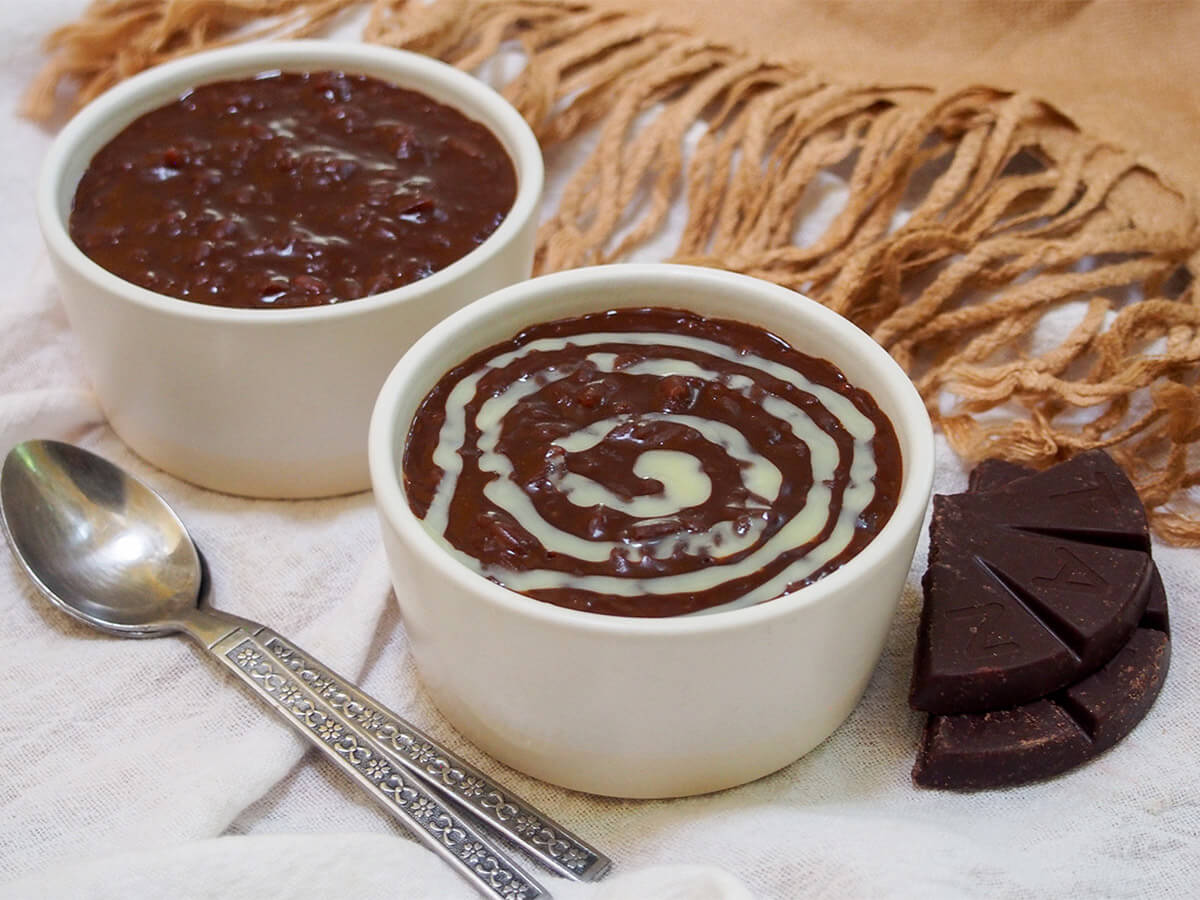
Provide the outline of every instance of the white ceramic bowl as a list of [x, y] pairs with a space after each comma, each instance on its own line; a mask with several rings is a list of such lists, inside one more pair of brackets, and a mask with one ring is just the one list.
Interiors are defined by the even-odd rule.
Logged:
[[[58, 135], [44, 163], [36, 198], [40, 222], [68, 315], [101, 404], [114, 429], [132, 449], [166, 471], [202, 486], [232, 493], [263, 497], [311, 497], [363, 490], [369, 486], [365, 441], [372, 404], [391, 366], [417, 337], [445, 316], [493, 290], [529, 277], [543, 176], [542, 154], [530, 129], [512, 106], [482, 82], [433, 59], [392, 49], [349, 42], [295, 41], [246, 45], [199, 54], [151, 69], [114, 87], [77, 114]], [[498, 138], [514, 162], [519, 186], [513, 207], [498, 229], [480, 247], [424, 280], [373, 296], [324, 307], [274, 310], [221, 308], [167, 297], [122, 280], [88, 258], [69, 238], [67, 223], [75, 187], [94, 154], [134, 119], [200, 83], [239, 78], [274, 69], [289, 71], [337, 70], [374, 76], [423, 93], [486, 125]]]
[[[880, 653], [909, 568], [931, 490], [933, 455], [931, 426], [921, 399], [900, 367], [862, 331], [817, 303], [773, 284], [719, 270], [667, 265], [623, 265], [574, 270], [537, 278], [499, 291], [455, 314], [417, 341], [390, 374], [375, 407], [369, 437], [371, 473], [394, 585], [418, 669], [436, 705], [462, 734], [503, 762], [541, 779], [586, 792], [625, 797], [666, 797], [713, 791], [758, 778], [790, 763], [821, 742], [846, 718], [863, 692]], [[466, 357], [535, 323], [612, 308], [649, 305], [680, 308], [764, 326], [804, 352], [835, 361], [852, 383], [869, 391], [897, 429], [904, 469], [901, 496], [892, 518], [870, 544], [831, 574], [796, 592], [755, 606], [689, 617], [642, 619], [597, 615], [542, 603], [500, 587], [451, 558], [427, 533], [408, 505], [398, 471], [407, 433], [421, 399], [442, 375]]]

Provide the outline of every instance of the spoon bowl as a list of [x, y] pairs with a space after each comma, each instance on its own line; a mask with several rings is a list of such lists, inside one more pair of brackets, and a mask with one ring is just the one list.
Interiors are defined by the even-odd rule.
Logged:
[[0, 515], [22, 566], [48, 599], [63, 611], [103, 631], [129, 636], [156, 636], [180, 631], [183, 614], [197, 606], [203, 573], [198, 553], [181, 520], [158, 494], [105, 459], [73, 445], [55, 441], [37, 440], [20, 444], [8, 454], [0, 471]]

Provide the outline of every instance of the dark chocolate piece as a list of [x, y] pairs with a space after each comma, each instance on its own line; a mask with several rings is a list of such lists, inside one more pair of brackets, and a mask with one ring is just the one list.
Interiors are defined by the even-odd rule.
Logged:
[[1049, 700], [1040, 700], [1017, 708], [980, 713], [929, 717], [912, 774], [914, 784], [921, 787], [966, 790], [1019, 785], [1063, 772], [1085, 759], [1089, 742], [1083, 729], [1059, 706]]
[[[1165, 679], [1170, 657], [1169, 620], [1165, 591], [1157, 567], [1149, 561], [1146, 607], [1133, 635], [1100, 670], [1055, 693], [1012, 708], [929, 717], [913, 771], [914, 784], [926, 787], [966, 790], [1019, 785], [1060, 774], [1107, 750], [1129, 733], [1150, 708]], [[1009, 497], [1035, 484], [1033, 470], [996, 459], [981, 464], [971, 473], [969, 491], [990, 496], [1007, 488]], [[1127, 535], [1137, 530], [1126, 527], [1138, 517], [1126, 516], [1123, 526]], [[942, 544], [931, 548], [931, 562], [941, 555]], [[962, 516], [964, 504], [951, 503], [954, 514]], [[1044, 529], [1051, 535], [1062, 534], [1057, 528]]]
[[[973, 483], [1001, 485], [986, 492], [934, 497], [929, 566], [922, 581], [926, 598], [920, 625], [910, 701], [914, 708], [936, 713], [978, 712], [1026, 704], [1082, 679], [1106, 663], [1129, 638], [1148, 605], [1153, 577], [1151, 557], [1140, 545], [1145, 533], [1145, 514], [1131, 484], [1105, 454], [1087, 454], [1042, 473], [1026, 475], [1020, 467], [989, 466]], [[1108, 515], [1114, 526], [1104, 524], [1098, 502], [1115, 497], [1122, 505]]]
[[991, 521], [1014, 529], [1063, 537], [1076, 541], [1150, 551], [1148, 524], [1143, 506], [1135, 489], [1119, 466], [1103, 451], [1093, 449], [1041, 472], [1017, 479], [993, 490], [954, 495], [965, 510], [979, 513]]
[[1015, 708], [970, 714], [929, 716], [913, 772], [914, 784], [925, 787], [965, 790], [1014, 786], [1060, 774], [1106, 751], [1131, 731], [1150, 709], [1165, 679], [1170, 655], [1166, 599], [1156, 567], [1152, 579], [1154, 587], [1143, 622], [1123, 648], [1099, 671], [1056, 694]]

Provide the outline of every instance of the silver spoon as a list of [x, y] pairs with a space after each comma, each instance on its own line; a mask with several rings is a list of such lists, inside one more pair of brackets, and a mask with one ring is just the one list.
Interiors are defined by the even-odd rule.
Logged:
[[74, 445], [38, 439], [19, 444], [9, 452], [0, 471], [0, 515], [18, 560], [48, 599], [66, 613], [105, 632], [138, 638], [183, 633], [197, 641], [268, 703], [341, 770], [398, 818], [416, 838], [439, 854], [487, 897], [532, 899], [549, 895], [477, 829], [476, 818], [501, 833], [555, 872], [577, 880], [596, 880], [610, 867], [606, 857], [434, 741], [288, 641], [264, 626], [199, 604], [205, 575], [200, 556], [184, 525], [159, 495], [113, 463]]

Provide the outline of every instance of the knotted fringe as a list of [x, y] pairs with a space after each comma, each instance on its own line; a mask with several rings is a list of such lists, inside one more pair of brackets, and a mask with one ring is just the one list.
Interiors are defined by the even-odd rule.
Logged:
[[551, 158], [571, 142], [596, 141], [581, 157], [540, 234], [536, 268], [542, 271], [620, 260], [678, 224], [671, 210], [687, 209], [673, 259], [745, 272], [806, 292], [870, 332], [910, 373], [951, 445], [969, 462], [993, 455], [1040, 467], [1088, 448], [1107, 447], [1126, 468], [1147, 504], [1158, 536], [1177, 544], [1200, 545], [1200, 512], [1189, 492], [1200, 480], [1197, 441], [1200, 436], [1200, 299], [1190, 271], [1200, 264], [1200, 234], [1193, 202], [1120, 148], [1080, 132], [1067, 117], [1036, 98], [982, 86], [941, 93], [924, 87], [837, 83], [799, 65], [750, 56], [639, 14], [560, 0], [97, 0], [79, 21], [49, 36], [50, 63], [30, 90], [28, 113], [45, 121], [55, 113], [62, 87], [77, 106], [135, 71], [176, 56], [250, 38], [314, 35], [344, 14], [368, 12], [364, 39], [430, 54], [471, 70], [515, 47], [525, 66], [502, 90], [529, 121]]

